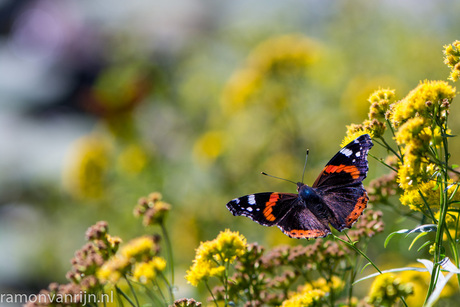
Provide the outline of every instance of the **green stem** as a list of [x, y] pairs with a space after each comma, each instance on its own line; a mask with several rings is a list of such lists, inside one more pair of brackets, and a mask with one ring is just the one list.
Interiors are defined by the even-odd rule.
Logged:
[[354, 245], [357, 245], [350, 239], [346, 233], [345, 234], [350, 242], [344, 240], [337, 236], [333, 235], [336, 239], [344, 243], [349, 246], [358, 253], [362, 256], [367, 260], [368, 260], [371, 265], [380, 273], [382, 274], [381, 270], [377, 267], [369, 257], [358, 248]]
[[211, 295], [212, 298], [216, 306], [216, 307], [220, 307], [218, 305], [218, 303], [211, 289], [210, 288], [207, 280], [205, 280], [205, 285], [207, 289]]
[[127, 282], [129, 286], [130, 290], [134, 297], [136, 302], [136, 306], [138, 307], [140, 306], [138, 298], [134, 289], [131, 282], [130, 281], [126, 276], [126, 274], [124, 277]]
[[165, 226], [163, 221], [161, 221], [160, 224], [162, 231], [163, 236], [165, 240], [168, 256], [168, 261], [170, 269], [171, 279], [171, 284], [167, 283], [169, 288], [169, 290], [172, 296], [173, 302], [174, 300], [173, 290], [174, 284], [174, 270], [173, 253], [172, 244]]
[[132, 307], [136, 307], [136, 306], [132, 300], [117, 286], [115, 286], [115, 287], [117, 294], [121, 295], [121, 296], [127, 300]]

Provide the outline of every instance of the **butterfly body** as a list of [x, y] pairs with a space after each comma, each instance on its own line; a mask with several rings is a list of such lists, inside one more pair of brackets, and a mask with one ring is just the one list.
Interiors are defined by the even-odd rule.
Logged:
[[246, 216], [264, 226], [277, 226], [287, 235], [293, 238], [301, 238], [312, 239], [326, 236], [331, 233], [329, 225], [340, 231], [351, 226], [359, 217], [367, 206], [368, 197], [362, 183], [366, 176], [368, 169], [367, 156], [368, 152], [373, 145], [369, 135], [365, 134], [352, 141], [338, 152], [326, 165], [314, 183], [311, 187], [301, 182], [297, 183], [297, 194], [273, 192], [256, 193], [233, 199], [227, 204], [227, 208], [235, 215]]

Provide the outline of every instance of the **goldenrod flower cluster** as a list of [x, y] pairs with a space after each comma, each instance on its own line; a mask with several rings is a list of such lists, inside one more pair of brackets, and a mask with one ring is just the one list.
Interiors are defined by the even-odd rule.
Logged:
[[64, 174], [64, 184], [68, 192], [74, 197], [82, 199], [97, 199], [103, 197], [106, 191], [107, 177], [109, 170], [109, 165], [112, 147], [109, 141], [104, 137], [95, 134], [83, 137], [76, 142], [69, 158], [68, 165]]
[[372, 137], [377, 138], [382, 137], [386, 129], [386, 124], [388, 109], [395, 99], [395, 91], [388, 89], [380, 89], [371, 94], [368, 100], [371, 104], [368, 118], [361, 124], [352, 124], [347, 126], [347, 131], [346, 136], [342, 142], [341, 146], [344, 146], [358, 137], [364, 134], [368, 134]]
[[[267, 82], [271, 85], [276, 86], [269, 81], [270, 77], [291, 75], [297, 71], [304, 71], [306, 67], [316, 60], [317, 56], [317, 45], [312, 41], [300, 34], [292, 34], [275, 37], [267, 40], [259, 44], [248, 57], [245, 65], [234, 73], [230, 78], [223, 91], [222, 102], [225, 109], [231, 112], [238, 111], [249, 103], [253, 97]], [[270, 85], [271, 97], [278, 97], [275, 102], [277, 107], [283, 107], [285, 103], [281, 88], [279, 93]]]
[[403, 99], [395, 104], [391, 110], [390, 120], [395, 129], [395, 140], [401, 151], [402, 159], [398, 168], [398, 182], [404, 193], [401, 197], [401, 201], [404, 205], [408, 205], [413, 209], [420, 210], [427, 202], [430, 207], [439, 204], [439, 193], [434, 190], [436, 183], [432, 181], [433, 175], [439, 168], [433, 156], [433, 150], [441, 149], [442, 143], [441, 126], [445, 125], [451, 100], [455, 97], [455, 89], [443, 81], [423, 81]]
[[449, 78], [451, 80], [455, 82], [456, 81], [460, 78], [460, 41], [456, 40], [458, 41], [456, 41], [449, 45], [444, 46], [444, 51], [443, 51], [445, 55], [444, 62], [450, 69], [451, 67], [451, 72]]
[[[367, 133], [376, 139], [380, 139], [383, 144], [387, 144], [384, 139], [384, 133], [387, 128], [391, 128], [397, 147], [393, 152], [399, 161], [393, 166], [397, 171], [397, 182], [403, 193], [400, 199], [402, 203], [414, 210], [422, 210], [426, 205], [433, 206], [439, 205], [439, 192], [435, 188], [437, 184], [434, 176], [440, 167], [439, 158], [435, 156], [435, 151], [440, 151], [443, 146], [443, 137], [450, 132], [447, 127], [447, 120], [450, 104], [457, 90], [444, 81], [423, 81], [404, 98], [395, 102], [395, 91], [387, 89], [374, 92], [368, 99], [371, 104], [368, 119], [358, 125], [354, 124], [347, 127], [347, 134], [342, 145], [344, 145], [361, 134]], [[452, 193], [456, 189], [452, 188], [448, 190]]]
[[192, 266], [187, 272], [186, 278], [188, 282], [194, 286], [197, 286], [202, 280], [206, 280], [210, 277], [222, 276], [225, 270], [225, 265], [234, 261], [236, 257], [241, 256], [246, 252], [247, 246], [246, 238], [237, 232], [233, 232], [227, 229], [219, 234], [215, 240], [202, 242], [196, 251], [196, 255]]
[[325, 292], [319, 289], [312, 289], [308, 290], [305, 290], [292, 296], [292, 297], [282, 303], [281, 307], [301, 307], [324, 306], [322, 299], [326, 294]]
[[327, 296], [334, 292], [339, 293], [343, 288], [345, 284], [338, 276], [333, 276], [328, 282], [325, 278], [320, 278], [310, 283], [305, 284], [300, 292], [294, 294], [287, 300], [283, 301], [282, 306], [285, 307], [318, 306], [323, 306], [325, 302], [322, 299]]
[[155, 237], [143, 236], [132, 240], [122, 247], [120, 249], [117, 254], [112, 257], [102, 265], [97, 272], [97, 277], [102, 284], [109, 282], [115, 284], [123, 277], [130, 275], [136, 280], [142, 283], [146, 283], [154, 279], [158, 272], [164, 271], [166, 264], [165, 260], [155, 255], [159, 252]]
[[372, 285], [369, 293], [368, 302], [374, 306], [394, 306], [401, 297], [405, 297], [409, 295], [413, 294], [413, 285], [410, 283], [405, 283], [401, 281], [401, 279], [390, 273], [386, 273], [377, 276], [374, 281]]

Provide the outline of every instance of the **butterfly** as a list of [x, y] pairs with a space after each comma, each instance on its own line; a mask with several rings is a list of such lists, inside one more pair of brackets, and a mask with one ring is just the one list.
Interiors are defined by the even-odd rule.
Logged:
[[233, 199], [225, 205], [234, 216], [245, 216], [264, 226], [278, 226], [284, 234], [292, 238], [298, 238], [313, 239], [328, 236], [331, 232], [329, 225], [340, 231], [346, 228], [350, 228], [358, 219], [366, 207], [369, 198], [362, 182], [366, 178], [368, 170], [367, 155], [373, 144], [369, 134], [364, 134], [352, 141], [340, 150], [326, 165], [311, 187], [301, 182], [297, 183], [297, 194], [290, 193], [268, 192], [252, 194]]

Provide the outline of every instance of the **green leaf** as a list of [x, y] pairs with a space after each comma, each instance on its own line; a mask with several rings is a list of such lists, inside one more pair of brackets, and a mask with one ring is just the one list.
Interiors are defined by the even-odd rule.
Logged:
[[[410, 230], [408, 229], [402, 229], [398, 231], [392, 233], [388, 235], [384, 243], [384, 245], [385, 249], [387, 245], [391, 238], [397, 234], [406, 234], [406, 237], [410, 234], [418, 232], [420, 233], [435, 232], [436, 232], [437, 228], [437, 225], [433, 224], [424, 224], [426, 225], [421, 225], [415, 228]], [[415, 240], [419, 238], [417, 236], [417, 238]]]
[[423, 232], [419, 234], [413, 239], [413, 240], [408, 249], [409, 250], [411, 250], [412, 247], [418, 239], [428, 234], [427, 232]]
[[361, 270], [361, 274], [365, 269], [365, 268], [371, 265], [372, 265], [369, 261], [366, 265], [365, 264]]
[[430, 241], [425, 242], [422, 246], [419, 247], [417, 251], [419, 251], [428, 245], [432, 244], [434, 242]]
[[386, 239], [384, 243], [384, 244], [385, 249], [387, 245], [391, 238], [397, 234], [400, 234], [407, 233], [408, 229], [403, 229], [398, 231], [397, 231], [389, 234]]

